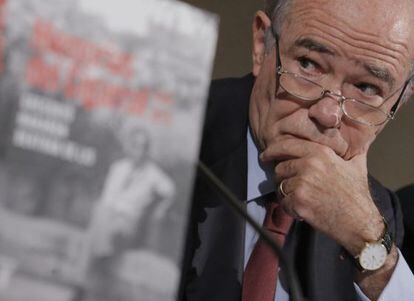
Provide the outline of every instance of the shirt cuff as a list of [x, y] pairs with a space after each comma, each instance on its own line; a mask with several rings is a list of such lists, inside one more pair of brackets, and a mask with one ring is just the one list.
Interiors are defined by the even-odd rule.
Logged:
[[[393, 301], [410, 300], [414, 294], [414, 276], [399, 249], [398, 250], [399, 255], [398, 259], [397, 264], [391, 277], [388, 283], [379, 297], [378, 301]], [[372, 301], [369, 299], [365, 295], [356, 283], [354, 283], [355, 288], [360, 301]]]

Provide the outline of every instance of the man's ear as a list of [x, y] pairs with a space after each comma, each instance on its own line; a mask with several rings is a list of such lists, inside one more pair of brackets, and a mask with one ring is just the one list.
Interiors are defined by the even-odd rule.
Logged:
[[253, 23], [253, 29], [252, 27], [253, 34], [253, 38], [252, 57], [253, 65], [252, 69], [253, 75], [257, 77], [259, 73], [264, 60], [266, 48], [265, 41], [266, 43], [266, 38], [265, 34], [267, 29], [271, 26], [271, 21], [264, 11], [258, 11], [255, 15]]

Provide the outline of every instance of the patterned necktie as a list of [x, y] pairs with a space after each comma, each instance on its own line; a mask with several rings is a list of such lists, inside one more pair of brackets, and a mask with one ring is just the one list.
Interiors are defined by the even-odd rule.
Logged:
[[[274, 301], [278, 271], [279, 261], [277, 257], [269, 246], [263, 240], [259, 239], [254, 248], [250, 257], [244, 273], [243, 280], [242, 301]], [[283, 209], [279, 203], [273, 202], [266, 202], [266, 215], [262, 226], [267, 230], [276, 243], [280, 246], [283, 246], [285, 239], [293, 220]]]

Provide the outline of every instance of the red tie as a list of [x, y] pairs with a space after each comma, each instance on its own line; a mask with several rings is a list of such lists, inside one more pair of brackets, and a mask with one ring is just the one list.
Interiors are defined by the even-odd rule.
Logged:
[[[279, 260], [272, 250], [263, 240], [259, 239], [254, 248], [250, 257], [244, 273], [243, 280], [242, 301], [274, 301], [276, 286]], [[268, 202], [266, 205], [266, 215], [262, 226], [267, 230], [272, 237], [279, 246], [283, 246], [285, 239], [293, 220], [283, 209], [282, 206], [275, 202]]]

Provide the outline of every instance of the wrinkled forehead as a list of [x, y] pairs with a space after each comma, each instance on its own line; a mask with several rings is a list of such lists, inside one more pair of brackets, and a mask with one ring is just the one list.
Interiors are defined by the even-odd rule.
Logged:
[[287, 32], [291, 35], [299, 36], [316, 30], [322, 35], [331, 35], [336, 38], [341, 39], [351, 47], [357, 47], [361, 49], [367, 47], [390, 56], [399, 56], [398, 60], [400, 64], [404, 62], [413, 61], [414, 57], [414, 0], [292, 0], [292, 4], [282, 28], [282, 33]]
[[378, 37], [387, 38], [393, 37], [396, 42], [401, 42], [414, 45], [414, 5], [414, 0], [292, 0], [287, 23], [296, 22], [301, 22], [302, 17], [311, 16], [324, 18], [329, 17], [330, 22], [336, 23], [340, 26], [350, 26], [364, 33], [371, 34]]
[[295, 9], [316, 7], [337, 15], [337, 13], [346, 17], [361, 18], [366, 21], [371, 20], [377, 20], [380, 25], [389, 17], [399, 18], [404, 15], [411, 15], [412, 9], [414, 2], [413, 0], [291, 0], [290, 10]]

